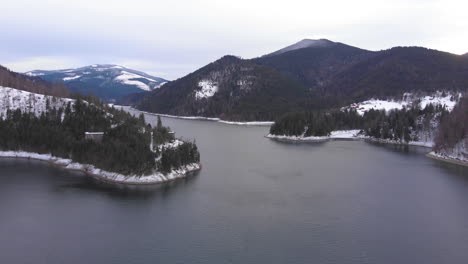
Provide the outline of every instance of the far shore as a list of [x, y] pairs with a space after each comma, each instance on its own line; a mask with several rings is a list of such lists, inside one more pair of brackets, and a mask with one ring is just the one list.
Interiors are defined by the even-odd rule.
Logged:
[[116, 107], [128, 108], [128, 109], [140, 112], [145, 114], [164, 117], [171, 118], [189, 120], [200, 120], [217, 122], [225, 124], [244, 126], [270, 126], [275, 122], [271, 121], [248, 121], [244, 122], [232, 121], [223, 120], [219, 118], [210, 117], [194, 116], [180, 116], [164, 114], [155, 113], [143, 111], [134, 108], [129, 106], [113, 105]]
[[16, 158], [34, 160], [46, 162], [52, 165], [71, 171], [78, 171], [97, 179], [105, 182], [132, 185], [150, 185], [164, 183], [187, 177], [200, 170], [202, 166], [198, 163], [189, 164], [180, 169], [174, 170], [165, 175], [159, 172], [149, 175], [135, 176], [137, 175], [124, 175], [117, 173], [110, 172], [95, 168], [93, 165], [76, 163], [68, 159], [64, 159], [52, 156], [49, 154], [41, 154], [29, 152], [15, 151], [0, 151], [0, 158]]
[[345, 130], [341, 131], [333, 131], [330, 136], [322, 136], [318, 137], [314, 136], [309, 137], [277, 135], [269, 134], [264, 137], [274, 140], [283, 142], [300, 143], [304, 143], [323, 142], [333, 140], [363, 140], [375, 143], [389, 144], [407, 146], [415, 146], [428, 148], [432, 148], [432, 142], [422, 142], [418, 141], [402, 142], [390, 140], [383, 139], [379, 139], [361, 135], [359, 134], [359, 130]]

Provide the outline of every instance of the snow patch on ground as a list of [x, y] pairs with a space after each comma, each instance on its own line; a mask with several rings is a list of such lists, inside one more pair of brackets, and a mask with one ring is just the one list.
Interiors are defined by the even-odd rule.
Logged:
[[176, 139], [170, 142], [167, 142], [163, 144], [157, 146], [158, 150], [161, 151], [164, 149], [175, 148], [183, 144], [184, 142], [178, 139]]
[[163, 82], [154, 87], [154, 89], [157, 89], [161, 87], [168, 82]]
[[8, 109], [13, 111], [19, 109], [24, 113], [33, 113], [37, 116], [39, 116], [43, 113], [46, 112], [47, 100], [49, 101], [49, 107], [57, 109], [61, 107], [65, 107], [70, 101], [73, 105], [74, 99], [56, 97], [39, 94], [32, 93], [25, 91], [19, 90], [12, 88], [4, 87], [0, 86], [0, 116], [5, 117]]
[[359, 115], [363, 115], [366, 112], [372, 109], [377, 110], [382, 110], [389, 111], [395, 109], [402, 109], [403, 107], [408, 105], [407, 102], [403, 102], [389, 101], [376, 99], [373, 99], [365, 101], [349, 106], [352, 108], [355, 108]]
[[151, 91], [151, 88], [146, 84], [140, 81], [131, 79], [145, 79], [152, 82], [156, 82], [156, 80], [150, 79], [146, 77], [132, 73], [125, 71], [121, 71], [121, 75], [117, 76], [114, 80], [128, 85], [132, 85], [136, 86], [141, 89], [147, 91]]
[[82, 76], [78, 75], [77, 76], [69, 77], [67, 77], [63, 78], [63, 81], [68, 81], [80, 78]]
[[167, 174], [163, 174], [159, 172], [154, 172], [153, 174], [140, 176], [136, 175], [131, 175], [129, 176], [102, 170], [97, 168], [92, 165], [76, 163], [69, 159], [64, 159], [53, 156], [49, 154], [42, 154], [18, 151], [0, 151], [0, 157], [9, 158], [25, 158], [45, 161], [69, 170], [74, 170], [81, 171], [96, 178], [109, 182], [127, 184], [154, 184], [166, 182], [180, 178], [186, 177], [189, 173], [201, 169], [201, 165], [196, 163], [186, 165], [176, 170], [174, 170]]
[[31, 72], [27, 72], [26, 75], [34, 77], [37, 76], [41, 76], [46, 74], [43, 73], [39, 73]]
[[[432, 96], [425, 96], [421, 98], [421, 100], [420, 105], [423, 110], [428, 104], [438, 105], [439, 104], [445, 106], [445, 107], [448, 111], [452, 111], [457, 102], [457, 100], [452, 100], [452, 95], [448, 93], [445, 97], [440, 93], [439, 93]], [[461, 94], [458, 96], [461, 97]]]
[[214, 94], [218, 91], [218, 87], [217, 84], [209, 80], [201, 80], [198, 84], [198, 86], [202, 89], [196, 91], [195, 94], [196, 99], [208, 98], [214, 96]]

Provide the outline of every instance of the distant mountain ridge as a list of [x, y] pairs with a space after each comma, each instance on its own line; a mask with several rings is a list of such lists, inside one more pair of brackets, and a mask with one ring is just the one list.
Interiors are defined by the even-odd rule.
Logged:
[[62, 82], [68, 87], [70, 91], [87, 95], [94, 95], [106, 101], [114, 101], [124, 96], [135, 93], [144, 92], [148, 92], [158, 88], [167, 82], [165, 79], [147, 74], [143, 72], [112, 64], [95, 64], [93, 65], [77, 68], [57, 70], [37, 70], [26, 72], [26, 75], [38, 77], [51, 82]]

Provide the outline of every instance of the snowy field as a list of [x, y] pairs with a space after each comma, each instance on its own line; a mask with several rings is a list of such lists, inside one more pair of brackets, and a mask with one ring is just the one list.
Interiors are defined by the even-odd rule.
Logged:
[[355, 103], [348, 106], [341, 108], [344, 109], [354, 109], [361, 115], [368, 111], [372, 109], [377, 110], [383, 110], [388, 111], [396, 109], [401, 109], [404, 107], [411, 107], [415, 102], [420, 101], [419, 106], [420, 104], [421, 109], [425, 108], [429, 104], [446, 106], [444, 107], [450, 112], [458, 101], [453, 99], [461, 97], [461, 94], [456, 94], [448, 92], [444, 95], [442, 92], [438, 92], [431, 95], [421, 96], [423, 97], [418, 97], [410, 93], [405, 93], [401, 100], [392, 100], [372, 99], [361, 102]]

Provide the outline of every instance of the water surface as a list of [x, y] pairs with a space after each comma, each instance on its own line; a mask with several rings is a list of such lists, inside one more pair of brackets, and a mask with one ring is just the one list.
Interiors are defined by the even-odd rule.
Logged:
[[[172, 127], [180, 137], [196, 140], [202, 155], [203, 170], [196, 176], [160, 186], [119, 186], [100, 182], [78, 173], [70, 172], [36, 161], [12, 159], [0, 159], [0, 263], [357, 263], [468, 263], [468, 170], [464, 168], [429, 159], [424, 156], [426, 149], [379, 145], [356, 141], [336, 141], [314, 144], [293, 144], [281, 143], [262, 138], [268, 132], [268, 127], [242, 127], [206, 121], [195, 121], [163, 118], [163, 123]], [[147, 116], [155, 124], [156, 117]]]

